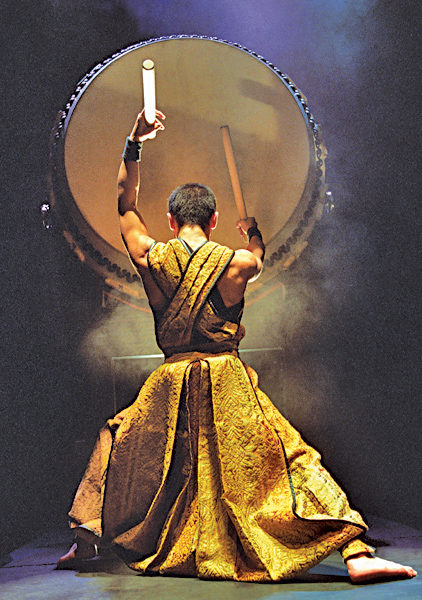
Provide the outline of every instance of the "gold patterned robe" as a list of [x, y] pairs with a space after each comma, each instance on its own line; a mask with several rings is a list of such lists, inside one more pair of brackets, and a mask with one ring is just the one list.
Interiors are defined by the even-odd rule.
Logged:
[[274, 581], [293, 577], [315, 565], [336, 549], [347, 547], [346, 556], [369, 548], [356, 538], [367, 528], [361, 516], [350, 508], [346, 496], [323, 467], [318, 453], [303, 442], [298, 432], [285, 420], [258, 386], [257, 374], [238, 358], [237, 347], [244, 334], [243, 326], [216, 313], [210, 300], [217, 281], [232, 258], [233, 251], [209, 241], [192, 253], [180, 239], [165, 244], [155, 243], [149, 253], [150, 271], [169, 303], [160, 314], [154, 314], [157, 340], [166, 357], [165, 361], [147, 380], [134, 403], [109, 421], [101, 431], [70, 513], [72, 526], [96, 536], [97, 543], [108, 545], [132, 568], [138, 571], [244, 581]]

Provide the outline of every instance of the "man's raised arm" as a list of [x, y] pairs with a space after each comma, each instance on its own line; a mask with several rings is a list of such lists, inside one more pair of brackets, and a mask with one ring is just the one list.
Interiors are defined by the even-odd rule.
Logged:
[[[124, 242], [133, 261], [140, 266], [145, 266], [147, 253], [153, 241], [150, 237], [144, 220], [137, 206], [138, 193], [140, 183], [139, 166], [142, 144], [145, 140], [155, 138], [157, 131], [165, 129], [163, 125], [156, 117], [155, 124], [151, 126], [146, 123], [143, 110], [138, 116], [131, 133], [127, 139], [122, 162], [120, 166], [118, 177], [118, 207], [121, 232]], [[166, 118], [162, 112], [156, 110], [156, 116], [162, 119]]]

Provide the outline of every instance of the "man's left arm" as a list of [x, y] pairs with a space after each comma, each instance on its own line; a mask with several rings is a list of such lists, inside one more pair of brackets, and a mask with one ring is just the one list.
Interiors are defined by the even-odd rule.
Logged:
[[[127, 140], [122, 162], [120, 166], [118, 177], [118, 207], [121, 233], [127, 249], [133, 261], [140, 266], [147, 267], [147, 254], [153, 240], [149, 235], [145, 221], [138, 208], [137, 203], [140, 183], [139, 164], [143, 141], [156, 137], [156, 132], [165, 128], [157, 117], [155, 123], [151, 126], [146, 123], [143, 110], [138, 116], [131, 133]], [[160, 111], [156, 111], [156, 116], [164, 120], [165, 116]]]
[[242, 274], [246, 279], [248, 281], [255, 278], [260, 274], [262, 267], [265, 254], [265, 245], [262, 238], [262, 235], [258, 228], [256, 220], [252, 217], [247, 217], [249, 218], [239, 220], [236, 225], [242, 237], [246, 235], [249, 241], [246, 249], [236, 251], [237, 257], [242, 259], [238, 262], [242, 265]]

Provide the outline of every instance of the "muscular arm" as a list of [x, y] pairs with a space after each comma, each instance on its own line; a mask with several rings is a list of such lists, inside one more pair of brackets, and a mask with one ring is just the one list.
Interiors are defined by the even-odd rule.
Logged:
[[[226, 306], [231, 306], [237, 304], [243, 297], [248, 281], [257, 275], [261, 270], [265, 252], [265, 246], [261, 238], [257, 235], [253, 235], [250, 239], [246, 249], [241, 249], [236, 251], [229, 265], [221, 279], [218, 285], [219, 290]], [[242, 236], [252, 227], [258, 227], [254, 218], [243, 219], [237, 222], [237, 226]]]
[[[118, 207], [121, 233], [128, 252], [136, 265], [142, 268], [147, 268], [147, 254], [153, 240], [149, 235], [146, 224], [138, 208], [137, 203], [140, 181], [138, 162], [124, 159], [120, 166], [118, 177]], [[157, 131], [165, 128], [157, 118], [153, 126], [146, 125], [143, 110], [138, 116], [129, 138], [134, 141], [142, 142], [155, 136]], [[165, 116], [157, 110], [157, 116], [163, 119]]]
[[[250, 238], [247, 248], [243, 251], [241, 250], [237, 251], [238, 253], [247, 252], [253, 255], [252, 259], [249, 255], [249, 267], [245, 264], [246, 271], [244, 274], [248, 281], [261, 272], [263, 260], [265, 255], [265, 245], [260, 235], [253, 234]], [[242, 235], [247, 234], [250, 228], [258, 229], [255, 219], [253, 217], [238, 221], [237, 225]]]

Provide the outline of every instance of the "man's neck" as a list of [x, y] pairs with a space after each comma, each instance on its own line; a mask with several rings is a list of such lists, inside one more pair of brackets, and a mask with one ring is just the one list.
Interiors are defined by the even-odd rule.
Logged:
[[191, 248], [195, 249], [206, 241], [208, 241], [210, 237], [200, 226], [196, 225], [195, 226], [189, 225], [183, 225], [176, 233], [176, 237], [180, 238], [187, 242]]

